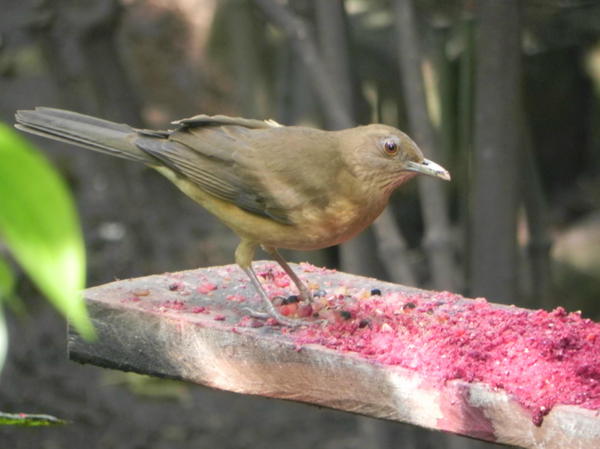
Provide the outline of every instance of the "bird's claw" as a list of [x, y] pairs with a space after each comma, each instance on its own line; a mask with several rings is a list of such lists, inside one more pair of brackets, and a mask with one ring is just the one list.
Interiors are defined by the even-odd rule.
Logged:
[[260, 312], [253, 309], [249, 307], [244, 307], [242, 310], [248, 313], [248, 315], [254, 318], [267, 320], [266, 319], [272, 318], [281, 324], [290, 327], [298, 327], [322, 322], [325, 320], [319, 320], [313, 321], [300, 318], [291, 318], [287, 317], [276, 311], [272, 313], [264, 312]]

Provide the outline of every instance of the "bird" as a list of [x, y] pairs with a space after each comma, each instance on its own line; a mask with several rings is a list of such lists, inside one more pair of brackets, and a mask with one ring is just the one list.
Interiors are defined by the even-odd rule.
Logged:
[[284, 326], [306, 325], [306, 320], [282, 315], [273, 304], [251, 264], [259, 245], [277, 262], [296, 286], [303, 301], [312, 302], [312, 293], [277, 250], [286, 249], [310, 251], [338, 245], [356, 236], [375, 220], [385, 208], [393, 191], [418, 174], [450, 181], [450, 173], [440, 165], [426, 158], [415, 142], [404, 132], [385, 124], [372, 124], [339, 130], [325, 130], [301, 126], [284, 126], [275, 121], [203, 114], [171, 122], [173, 126], [166, 130], [151, 130], [138, 128], [71, 111], [47, 107], [37, 107], [32, 110], [20, 110], [15, 113], [16, 129], [144, 164], [164, 175], [185, 194], [215, 216], [241, 239], [235, 251], [235, 262], [245, 272], [264, 304], [267, 313], [252, 310], [253, 315], [263, 318], [271, 317]]

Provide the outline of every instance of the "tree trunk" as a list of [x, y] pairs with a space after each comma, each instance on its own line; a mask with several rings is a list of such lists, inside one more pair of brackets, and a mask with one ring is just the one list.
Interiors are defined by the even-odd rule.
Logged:
[[518, 149], [520, 132], [520, 79], [521, 75], [520, 50], [519, 5], [517, 0], [481, 0], [477, 12], [478, 28], [476, 34], [476, 56], [477, 60], [474, 147], [474, 175], [472, 213], [472, 239], [470, 269], [471, 295], [484, 296], [491, 300], [512, 303], [517, 300], [517, 268], [516, 225], [518, 201], [518, 194], [521, 184], [518, 180], [520, 174]]
[[235, 89], [234, 93], [236, 102], [239, 106], [239, 110], [242, 116], [249, 117], [260, 117], [265, 115], [265, 109], [264, 95], [260, 95], [263, 88], [263, 76], [261, 72], [260, 63], [256, 41], [253, 37], [254, 29], [252, 19], [250, 4], [246, 2], [233, 1], [228, 7], [227, 28], [228, 33], [231, 37], [232, 57], [232, 64], [234, 71]]
[[529, 301], [531, 307], [541, 307], [549, 308], [554, 307], [551, 288], [552, 282], [551, 256], [552, 240], [549, 231], [549, 225], [547, 201], [540, 177], [539, 166], [536, 162], [533, 152], [533, 143], [528, 121], [525, 111], [522, 111], [521, 125], [523, 152], [521, 159], [523, 166], [521, 172], [522, 188], [524, 192], [524, 204], [529, 234], [527, 245], [527, 255], [530, 268], [531, 288]]

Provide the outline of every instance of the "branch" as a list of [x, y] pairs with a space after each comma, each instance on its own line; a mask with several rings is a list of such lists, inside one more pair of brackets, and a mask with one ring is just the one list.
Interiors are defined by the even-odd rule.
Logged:
[[289, 39], [298, 55], [302, 60], [309, 76], [321, 102], [323, 108], [335, 127], [340, 129], [355, 126], [349, 113], [343, 106], [336, 94], [338, 90], [321, 60], [314, 40], [306, 25], [299, 19], [289, 12], [287, 8], [275, 0], [254, 0], [261, 8], [270, 21], [278, 27]]
[[[251, 320], [244, 308], [257, 306], [259, 300], [238, 267], [231, 265], [124, 280], [89, 289], [84, 293], [99, 339], [88, 343], [71, 331], [68, 345], [70, 359], [85, 363], [188, 381], [233, 392], [298, 401], [473, 437], [533, 449], [587, 449], [600, 446], [600, 405], [593, 384], [598, 372], [588, 361], [597, 357], [600, 325], [560, 310], [549, 312], [504, 307], [447, 293], [430, 292], [306, 265], [294, 266], [303, 281], [327, 290], [318, 302], [328, 304], [320, 313], [329, 315], [329, 322], [291, 329]], [[274, 263], [258, 262], [255, 266], [267, 290], [280, 295], [287, 289], [279, 286], [285, 277]], [[596, 410], [561, 404], [580, 399]], [[570, 348], [552, 356], [554, 349], [564, 348], [565, 335], [569, 335]], [[372, 288], [380, 289], [381, 295], [368, 295]], [[538, 378], [542, 379], [540, 387], [532, 388]], [[544, 368], [553, 375], [544, 376]]]

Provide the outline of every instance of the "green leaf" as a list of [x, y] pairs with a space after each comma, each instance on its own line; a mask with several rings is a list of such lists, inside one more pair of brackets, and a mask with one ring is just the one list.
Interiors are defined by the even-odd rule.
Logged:
[[13, 254], [16, 260], [42, 292], [46, 295], [59, 311], [64, 314], [84, 337], [93, 339], [94, 331], [81, 295], [85, 280], [85, 258], [84, 245], [75, 208], [67, 187], [49, 162], [23, 138], [6, 125], [0, 122], [0, 235]]
[[17, 413], [16, 414], [0, 412], [0, 425], [9, 425], [32, 426], [45, 426], [66, 424], [68, 422], [50, 415]]

